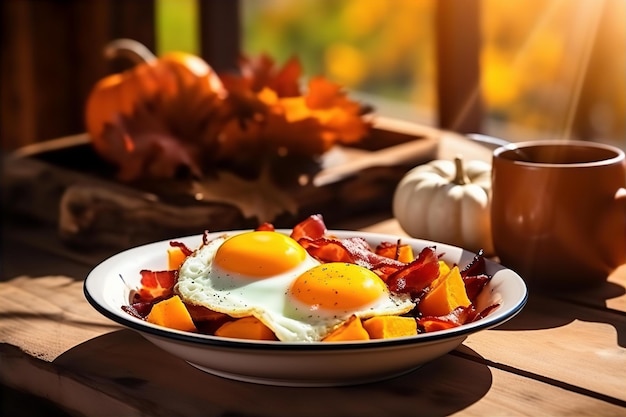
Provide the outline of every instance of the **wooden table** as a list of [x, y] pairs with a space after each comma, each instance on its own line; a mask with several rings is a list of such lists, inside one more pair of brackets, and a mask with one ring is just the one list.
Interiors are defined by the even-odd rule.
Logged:
[[[8, 225], [4, 233], [2, 281], [0, 285], [0, 382], [5, 386], [48, 399], [73, 415], [134, 416], [144, 415], [167, 416], [312, 416], [515, 415], [625, 416], [626, 410], [626, 265], [617, 270], [603, 287], [586, 292], [548, 296], [531, 293], [528, 304], [520, 314], [500, 327], [470, 336], [459, 348], [407, 375], [379, 383], [337, 388], [292, 388], [265, 386], [227, 380], [204, 373], [156, 347], [131, 330], [124, 329], [102, 317], [83, 299], [82, 286], [86, 273], [107, 254], [87, 254], [68, 250], [55, 243], [54, 232], [21, 225]], [[461, 152], [468, 158], [489, 159], [489, 151], [453, 137], [442, 137], [440, 153], [443, 158]], [[374, 213], [370, 218], [355, 219], [345, 226], [364, 230], [404, 235], [395, 220]], [[30, 403], [12, 404], [23, 411], [36, 407]], [[43, 414], [47, 409], [37, 409], [30, 414]]]

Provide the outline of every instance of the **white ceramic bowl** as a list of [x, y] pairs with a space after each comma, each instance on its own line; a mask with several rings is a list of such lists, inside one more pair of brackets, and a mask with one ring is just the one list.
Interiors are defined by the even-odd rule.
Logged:
[[[479, 311], [497, 302], [501, 305], [485, 318], [455, 328], [403, 338], [349, 342], [317, 343], [297, 343], [239, 340], [172, 330], [143, 321], [124, 312], [121, 307], [129, 304], [130, 289], [139, 287], [141, 269], [160, 270], [166, 269], [167, 258], [166, 253], [170, 240], [183, 242], [190, 248], [195, 248], [202, 242], [202, 235], [197, 235], [153, 243], [124, 251], [102, 262], [87, 277], [84, 284], [84, 293], [90, 304], [103, 315], [116, 322], [139, 332], [147, 339], [163, 349], [183, 359], [192, 365], [209, 373], [232, 379], [263, 384], [293, 386], [327, 386], [365, 383], [385, 379], [408, 372], [433, 359], [443, 355], [459, 346], [469, 334], [498, 326], [514, 316], [525, 306], [528, 294], [525, 284], [516, 273], [494, 262], [486, 260], [487, 272], [493, 276], [475, 303]], [[402, 238], [403, 243], [411, 244], [416, 254], [425, 246], [436, 246], [437, 253], [449, 264], [467, 265], [475, 254], [453, 246], [418, 239]], [[329, 231], [339, 238], [361, 236], [374, 245], [384, 241], [396, 243], [398, 236], [350, 231]]]

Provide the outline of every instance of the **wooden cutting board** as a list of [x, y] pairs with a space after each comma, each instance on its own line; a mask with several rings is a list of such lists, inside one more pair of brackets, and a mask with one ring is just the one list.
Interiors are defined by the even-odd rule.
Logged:
[[[5, 158], [4, 203], [6, 210], [23, 218], [33, 219], [58, 228], [60, 238], [69, 245], [121, 248], [134, 246], [152, 241], [211, 231], [253, 228], [267, 220], [276, 226], [288, 228], [312, 214], [322, 214], [329, 227], [354, 215], [377, 211], [390, 212], [392, 195], [398, 182], [410, 168], [436, 158], [441, 131], [429, 127], [387, 118], [377, 117], [370, 135], [357, 147], [336, 147], [327, 152], [317, 164], [292, 163], [274, 167], [274, 178], [279, 178], [274, 194], [257, 190], [254, 182], [241, 181], [233, 176], [216, 178], [206, 182], [199, 190], [218, 190], [208, 194], [198, 191], [197, 184], [158, 181], [130, 184], [117, 182], [113, 171], [94, 151], [86, 134], [57, 139], [22, 148]], [[231, 187], [233, 182], [241, 185], [239, 198], [246, 201], [247, 211], [235, 202], [220, 199], [219, 190]], [[282, 201], [278, 211], [263, 210], [271, 205], [277, 200]]]

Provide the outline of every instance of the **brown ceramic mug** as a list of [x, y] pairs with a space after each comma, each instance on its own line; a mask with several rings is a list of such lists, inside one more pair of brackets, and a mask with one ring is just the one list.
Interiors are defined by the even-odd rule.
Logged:
[[578, 289], [602, 284], [615, 268], [626, 262], [626, 165], [624, 152], [618, 148], [593, 142], [577, 141], [533, 141], [512, 144], [496, 149], [493, 154], [492, 177], [492, 199], [491, 216], [494, 247], [501, 263], [519, 273], [526, 281], [531, 289]]

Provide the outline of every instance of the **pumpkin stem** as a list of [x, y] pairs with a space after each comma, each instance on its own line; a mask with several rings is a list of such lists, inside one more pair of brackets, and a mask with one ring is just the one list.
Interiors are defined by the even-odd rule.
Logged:
[[127, 57], [135, 64], [145, 63], [156, 60], [157, 58], [146, 46], [139, 42], [132, 39], [123, 38], [114, 40], [107, 44], [104, 50], [104, 54], [107, 59], [112, 59], [118, 57]]
[[470, 183], [470, 180], [465, 171], [462, 158], [459, 156], [454, 157], [455, 169], [455, 176], [452, 182], [458, 185], [464, 185]]

